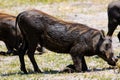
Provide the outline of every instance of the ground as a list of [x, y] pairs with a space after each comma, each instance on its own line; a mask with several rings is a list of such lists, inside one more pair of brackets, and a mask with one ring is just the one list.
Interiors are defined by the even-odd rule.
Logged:
[[[110, 67], [106, 62], [99, 58], [93, 57], [86, 57], [87, 64], [89, 69], [89, 72], [81, 73], [59, 73], [60, 70], [64, 69], [65, 66], [72, 63], [71, 57], [69, 55], [63, 54], [57, 54], [53, 52], [47, 51], [45, 54], [41, 55], [35, 55], [36, 60], [40, 68], [42, 69], [43, 73], [33, 73], [32, 66], [27, 56], [25, 56], [26, 62], [26, 67], [30, 74], [26, 75], [25, 75], [20, 71], [19, 66], [19, 60], [18, 56], [0, 56], [0, 80], [24, 80], [28, 79], [35, 80], [65, 80], [69, 79], [70, 80], [118, 80], [120, 79], [120, 75], [118, 74], [112, 69]], [[105, 3], [94, 2], [94, 0], [88, 1], [83, 1], [67, 2], [55, 3], [47, 4], [39, 3], [28, 5], [14, 6], [10, 8], [9, 7], [0, 9], [0, 12], [3, 12], [8, 13], [14, 15], [18, 15], [18, 13], [22, 12], [22, 11], [34, 8], [45, 12], [58, 18], [68, 21], [76, 22], [84, 24], [89, 26], [90, 27], [95, 28], [100, 30], [103, 29], [107, 34], [107, 21], [108, 23], [107, 16], [107, 5], [113, 0], [110, 0]], [[116, 36], [119, 31], [120, 31], [119, 27], [118, 27], [115, 32], [113, 36], [113, 47], [115, 55], [119, 55], [120, 52], [119, 51], [120, 44], [117, 37]], [[6, 49], [4, 45], [5, 44], [1, 42], [0, 49], [1, 50], [5, 51]]]

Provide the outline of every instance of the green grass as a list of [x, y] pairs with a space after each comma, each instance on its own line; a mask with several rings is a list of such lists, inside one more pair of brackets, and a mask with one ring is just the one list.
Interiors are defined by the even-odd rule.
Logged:
[[[0, 80], [47, 80], [64, 80], [69, 79], [73, 80], [80, 79], [88, 80], [86, 79], [93, 80], [95, 79], [100, 80], [107, 80], [116, 79], [120, 78], [120, 77], [117, 73], [116, 75], [113, 70], [107, 70], [107, 69], [110, 66], [107, 63], [100, 58], [90, 57], [86, 57], [86, 60], [89, 70], [91, 70], [90, 72], [80, 73], [57, 73], [61, 70], [64, 69], [67, 65], [72, 64], [72, 62], [71, 57], [67, 54], [57, 54], [53, 52], [49, 52], [42, 55], [35, 55], [35, 57], [40, 69], [44, 72], [42, 73], [34, 73], [32, 65], [27, 55], [25, 57], [26, 67], [29, 73], [28, 75], [24, 74], [20, 70], [19, 64], [19, 60], [18, 56], [0, 56]], [[105, 68], [104, 70], [101, 69]]]

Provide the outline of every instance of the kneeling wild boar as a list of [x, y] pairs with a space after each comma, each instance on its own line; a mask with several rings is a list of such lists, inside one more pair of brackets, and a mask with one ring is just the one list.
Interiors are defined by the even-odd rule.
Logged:
[[66, 22], [58, 19], [43, 12], [38, 10], [29, 10], [21, 13], [17, 16], [16, 23], [16, 28], [18, 24], [23, 36], [24, 40], [21, 47], [19, 51], [19, 55], [21, 66], [21, 70], [25, 73], [27, 73], [27, 71], [25, 67], [24, 56], [25, 52], [27, 51], [28, 56], [30, 59], [36, 72], [41, 72], [41, 70], [39, 69], [37, 64], [34, 58], [34, 54], [36, 47], [38, 43], [42, 46], [52, 51], [59, 53], [68, 53], [71, 55], [73, 62], [73, 64], [75, 67], [76, 72], [86, 71], [88, 69], [85, 61], [84, 56], [90, 56], [97, 55], [103, 59], [109, 64], [113, 66], [115, 66], [117, 59], [114, 58], [114, 56], [112, 48], [112, 42], [110, 38], [109, 37], [105, 37], [102, 31], [97, 30], [89, 27], [85, 25], [78, 23]]

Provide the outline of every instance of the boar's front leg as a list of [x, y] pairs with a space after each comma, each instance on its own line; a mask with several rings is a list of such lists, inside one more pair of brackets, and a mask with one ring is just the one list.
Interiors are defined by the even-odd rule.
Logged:
[[87, 48], [87, 46], [85, 42], [84, 41], [80, 41], [80, 43], [78, 43], [74, 46], [72, 47], [70, 52], [73, 62], [73, 63], [75, 67], [76, 72], [87, 71], [88, 69], [87, 64], [86, 66], [86, 62], [84, 58], [84, 52]]
[[[83, 53], [85, 49], [85, 47], [83, 46], [84, 44], [83, 43], [78, 43], [78, 44], [76, 44], [74, 47], [73, 46], [70, 52], [73, 61], [73, 63], [75, 67], [76, 72], [86, 71], [88, 69], [84, 58], [84, 53]], [[83, 45], [82, 45], [83, 44]]]
[[73, 56], [72, 55], [72, 59], [74, 64], [73, 66], [75, 67], [75, 71], [78, 72], [84, 71], [83, 72], [88, 70], [88, 68], [86, 64], [86, 62], [84, 58], [84, 55], [83, 57]]
[[82, 70], [82, 59], [78, 57], [80, 56], [74, 55], [70, 55], [72, 56], [73, 64], [75, 67], [76, 72], [81, 72]]
[[[86, 62], [83, 55], [82, 60], [82, 71], [87, 71], [88, 69], [87, 64], [86, 66]], [[81, 58], [81, 57], [80, 56], [80, 58]]]
[[[63, 71], [64, 72], [72, 73], [75, 72], [80, 72], [76, 70], [75, 65], [71, 64], [70, 64], [67, 66], [66, 67]], [[84, 72], [88, 70], [84, 57], [82, 57], [82, 71]], [[79, 56], [79, 58], [80, 58], [80, 57]], [[73, 59], [74, 59], [74, 58], [73, 57]]]

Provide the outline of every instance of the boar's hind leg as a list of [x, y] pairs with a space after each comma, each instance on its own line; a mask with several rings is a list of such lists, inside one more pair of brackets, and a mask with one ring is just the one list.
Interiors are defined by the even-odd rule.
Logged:
[[108, 25], [108, 33], [107, 34], [108, 36], [112, 36], [114, 31], [117, 27], [118, 24], [115, 22], [110, 22], [109, 20]]
[[26, 75], [27, 73], [27, 69], [26, 71], [25, 65], [24, 56], [26, 51], [28, 47], [27, 48], [27, 44], [24, 40], [22, 44], [22, 46], [21, 44], [19, 51], [18, 49], [18, 53], [20, 61], [21, 71], [23, 71]]
[[[41, 72], [36, 62], [34, 57], [34, 53], [36, 49], [38, 40], [35, 38], [31, 39], [29, 39], [28, 44], [28, 49], [27, 53], [30, 60], [31, 61], [34, 68], [34, 71], [37, 72]], [[33, 41], [33, 39], [34, 39], [34, 40]]]
[[11, 54], [13, 52], [13, 48], [10, 46], [10, 42], [6, 42], [5, 40], [5, 44], [7, 48], [8, 49], [7, 54]]
[[108, 36], [112, 36], [114, 32], [115, 28], [116, 29], [120, 22], [119, 19], [120, 21], [120, 16], [119, 9], [120, 8], [116, 7], [118, 5], [115, 6], [111, 8], [109, 6], [108, 13], [108, 33], [107, 34]]

